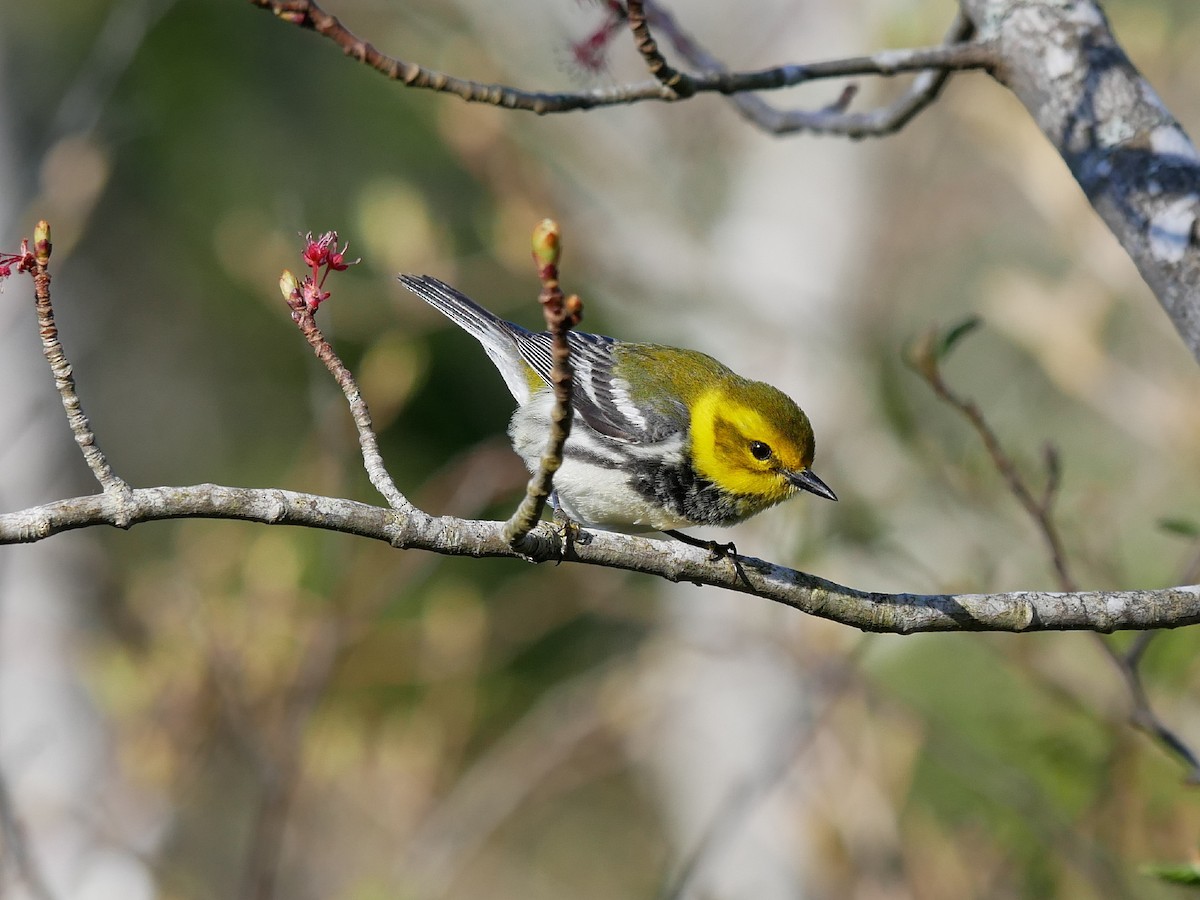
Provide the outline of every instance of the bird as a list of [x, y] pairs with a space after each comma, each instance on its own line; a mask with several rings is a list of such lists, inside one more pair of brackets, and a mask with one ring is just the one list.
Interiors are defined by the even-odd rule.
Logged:
[[[571, 330], [567, 335], [574, 372], [573, 421], [550, 499], [557, 515], [580, 526], [627, 533], [662, 532], [687, 543], [708, 548], [733, 547], [691, 537], [678, 529], [734, 525], [804, 491], [836, 502], [836, 495], [812, 470], [815, 446], [811, 420], [789, 396], [769, 384], [743, 378], [712, 357], [698, 351], [618, 339]], [[476, 339], [482, 346], [518, 404], [507, 430], [513, 447], [531, 473], [536, 472], [547, 445], [554, 402], [551, 334], [534, 332], [500, 318], [443, 281], [428, 275], [400, 274], [399, 282]]]

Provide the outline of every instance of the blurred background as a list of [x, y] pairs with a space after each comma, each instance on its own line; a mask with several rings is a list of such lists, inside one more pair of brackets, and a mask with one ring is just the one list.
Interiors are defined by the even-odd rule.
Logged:
[[[405, 89], [344, 58], [334, 45], [245, 4], [194, 0], [8, 1], [0, 37], [0, 248], [12, 252], [40, 217], [52, 222], [57, 319], [100, 444], [130, 483], [273, 486], [380, 502], [366, 480], [343, 398], [291, 323], [275, 286], [281, 268], [299, 269], [300, 232], [336, 229], [363, 263], [334, 279], [321, 324], [360, 380], [398, 486], [429, 512], [505, 518], [522, 491], [525, 473], [504, 438], [512, 401], [478, 345], [396, 284], [397, 271], [432, 273], [527, 326], [540, 321], [528, 233], [543, 215], [564, 227], [564, 285], [585, 297], [588, 330], [697, 348], [792, 394], [815, 421], [818, 471], [841, 502], [802, 498], [722, 535], [743, 551], [866, 590], [926, 592], [1056, 588], [1047, 551], [971, 432], [901, 361], [905, 345], [928, 327], [984, 318], [945, 366], [948, 382], [978, 403], [1034, 485], [1043, 484], [1043, 447], [1058, 447], [1064, 471], [1058, 514], [1076, 579], [1090, 588], [1150, 588], [1198, 580], [1200, 372], [1131, 265], [1020, 107], [985, 75], [964, 75], [901, 134], [877, 142], [761, 135], [718, 98], [538, 118]], [[749, 597], [612, 571], [404, 553], [344, 536], [224, 522], [177, 522], [72, 534], [0, 553], [0, 895], [22, 898], [775, 898], [1176, 897], [1138, 870], [1146, 863], [1190, 860], [1200, 845], [1200, 807], [1178, 761], [1128, 725], [1129, 692], [1093, 635], [873, 637]], [[327, 9], [386, 53], [475, 80], [562, 91], [645, 78], [623, 35], [594, 73], [573, 52], [605, 19], [600, 6], [555, 0], [520, 3], [329, 0]], [[749, 68], [939, 42], [954, 10], [945, 0], [770, 0], [739, 6], [695, 0], [671, 6], [685, 28], [731, 66]], [[11, 279], [0, 294], [0, 504], [7, 511], [93, 490], [40, 355], [27, 280]], [[1200, 7], [1187, 0], [1108, 3], [1116, 36], [1187, 130], [1200, 126]], [[1153, 705], [1190, 746], [1200, 746], [1198, 636], [1188, 629], [1155, 639], [1143, 664]], [[778, 105], [826, 106], [844, 87], [834, 82], [770, 96]], [[900, 81], [861, 81], [857, 109], [895, 97]]]

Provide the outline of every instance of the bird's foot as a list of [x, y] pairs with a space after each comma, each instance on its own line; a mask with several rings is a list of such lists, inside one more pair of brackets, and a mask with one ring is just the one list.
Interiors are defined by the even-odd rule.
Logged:
[[587, 532], [576, 522], [568, 517], [560, 509], [554, 508], [553, 513], [554, 521], [562, 537], [567, 553], [576, 543], [584, 547], [591, 542], [591, 535]]
[[710, 560], [714, 561], [724, 558], [735, 559], [738, 555], [734, 542], [723, 543], [715, 541], [699, 539], [675, 530], [664, 530], [664, 533], [688, 545], [707, 550], [710, 556]]
[[708, 540], [698, 539], [674, 530], [664, 530], [663, 533], [680, 541], [685, 544], [707, 550], [711, 562], [726, 558], [730, 561], [737, 576], [746, 586], [753, 589], [753, 585], [742, 566], [735, 546], [733, 542], [724, 543]]

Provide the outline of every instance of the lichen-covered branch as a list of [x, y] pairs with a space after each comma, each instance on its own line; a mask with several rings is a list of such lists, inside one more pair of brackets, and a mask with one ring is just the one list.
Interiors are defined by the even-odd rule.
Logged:
[[1200, 361], [1200, 248], [1197, 241], [1197, 224], [1200, 219], [1200, 155], [1183, 129], [1118, 44], [1099, 5], [1091, 0], [961, 0], [961, 6], [976, 28], [979, 38], [995, 47], [1003, 62], [996, 76], [1011, 89], [1064, 160], [1090, 202], [1131, 257], [1195, 358]]

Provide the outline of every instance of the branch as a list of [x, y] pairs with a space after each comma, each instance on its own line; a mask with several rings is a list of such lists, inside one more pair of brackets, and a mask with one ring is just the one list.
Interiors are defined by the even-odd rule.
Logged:
[[[250, 489], [206, 485], [131, 489], [118, 505], [108, 495], [80, 497], [0, 515], [0, 544], [33, 543], [65, 531], [105, 524], [125, 528], [147, 521], [181, 518], [232, 519], [313, 527], [385, 541], [399, 549], [422, 549], [447, 555], [517, 557], [535, 562], [572, 561], [652, 574], [672, 580], [717, 586], [770, 599], [817, 616], [872, 632], [1090, 630], [1103, 632], [1177, 627], [1200, 623], [1200, 585], [1152, 591], [923, 595], [864, 592], [751, 557], [716, 558], [707, 549], [618, 533], [594, 532], [586, 542], [570, 541], [549, 522], [538, 525], [521, 537], [515, 549], [509, 524], [433, 516], [415, 507], [399, 493], [383, 466], [366, 406], [352, 377], [315, 327], [314, 312], [331, 295], [322, 288], [328, 274], [350, 266], [331, 231], [316, 241], [309, 234], [303, 256], [311, 272], [301, 284], [287, 271], [279, 282], [296, 323], [342, 387], [358, 427], [365, 465], [392, 508], [383, 509], [353, 501], [273, 489]], [[557, 355], [560, 387], [568, 359], [562, 330]], [[32, 271], [24, 254], [19, 257], [18, 270]], [[547, 289], [554, 283], [552, 269], [542, 273]], [[579, 310], [568, 301], [561, 312], [569, 317]], [[569, 396], [558, 391], [559, 406]]]
[[1192, 355], [1200, 362], [1200, 303], [1196, 301], [1196, 286], [1200, 284], [1200, 245], [1197, 241], [1197, 224], [1200, 220], [1200, 157], [1190, 139], [1118, 44], [1099, 6], [1091, 0], [960, 0], [964, 12], [978, 29], [980, 39], [995, 47], [1004, 63], [997, 76], [1009, 87], [1065, 161], [1093, 207], [1115, 235], [1161, 303]]
[[1145, 689], [1141, 674], [1140, 663], [1148, 646], [1160, 632], [1155, 630], [1139, 633], [1128, 650], [1122, 653], [1097, 634], [1096, 639], [1123, 677], [1131, 698], [1130, 722], [1137, 728], [1182, 762], [1186, 768], [1185, 780], [1191, 784], [1200, 784], [1200, 760], [1193, 751], [1157, 714]]
[[67, 416], [67, 422], [89, 468], [104, 492], [119, 501], [128, 494], [129, 487], [112, 469], [98, 444], [75, 387], [72, 367], [68, 361], [59, 338], [53, 310], [50, 290], [51, 278], [48, 267], [52, 249], [49, 224], [43, 220], [36, 225], [33, 252], [22, 261], [33, 278], [35, 291], [35, 307], [44, 356], [51, 369], [55, 385]]
[[[1067, 593], [1024, 591], [990, 594], [890, 594], [857, 590], [808, 574], [748, 556], [739, 556], [744, 578], [725, 560], [711, 560], [707, 550], [639, 536], [599, 531], [589, 532], [590, 541], [565, 543], [553, 523], [542, 523], [528, 534], [528, 544], [518, 553], [503, 536], [503, 523], [433, 516], [416, 509], [392, 510], [349, 500], [275, 489], [255, 489], [203, 484], [191, 486], [142, 488], [131, 490], [128, 525], [159, 520], [189, 518], [228, 519], [318, 528], [383, 541], [399, 549], [419, 549], [452, 556], [520, 558], [540, 562], [553, 560], [602, 566], [732, 590], [772, 600], [798, 610], [870, 632], [993, 631], [1016, 632], [1087, 630], [1104, 632], [1178, 627], [1200, 623], [1200, 585], [1141, 591], [1086, 591]], [[37, 542], [59, 533], [99, 525], [118, 525], [114, 513], [100, 496], [82, 496], [0, 515], [0, 545]]]
[[[1195, 358], [1200, 362], [1200, 303], [1195, 302], [1194, 286], [1200, 283], [1200, 153], [1117, 43], [1095, 0], [960, 0], [963, 18], [952, 27], [946, 45], [802, 65], [786, 65], [754, 72], [731, 73], [683, 33], [664, 9], [634, 2], [630, 18], [642, 57], [661, 80], [572, 93], [542, 93], [461, 79], [383, 55], [310, 0], [249, 0], [252, 4], [333, 40], [348, 55], [409, 86], [454, 94], [466, 100], [545, 114], [654, 100], [669, 102], [709, 91], [731, 95], [744, 117], [776, 135], [804, 130], [858, 137], [889, 134], [905, 124], [936, 97], [951, 70], [985, 69], [1012, 90], [1062, 157], [1090, 201], [1133, 260]], [[824, 78], [869, 75], [889, 76], [902, 72], [921, 73], [904, 95], [889, 106], [867, 113], [847, 113], [839, 102], [823, 110], [780, 111], [743, 92], [778, 89]], [[685, 76], [668, 66], [649, 32], [650, 22], [668, 34], [678, 51], [703, 72]], [[975, 40], [959, 42], [974, 32]]]
[[957, 411], [970, 423], [1009, 490], [1032, 520], [1047, 547], [1061, 588], [1068, 592], [1078, 590], [1078, 584], [1069, 572], [1062, 540], [1053, 517], [1053, 504], [1056, 498], [1060, 472], [1056, 453], [1051, 449], [1047, 451], [1047, 482], [1040, 499], [1036, 498], [1012, 458], [1003, 448], [998, 437], [976, 404], [953, 391], [942, 377], [940, 363], [958, 341], [977, 326], [980, 320], [974, 317], [950, 330], [942, 339], [935, 328], [930, 330], [907, 353], [907, 362], [926, 382], [939, 398]]
[[[672, 102], [700, 93], [737, 94], [747, 91], [780, 89], [818, 80], [859, 75], [889, 76], [933, 68], [948, 70], [989, 69], [999, 61], [987, 44], [973, 43], [895, 51], [808, 64], [780, 66], [751, 72], [712, 71], [674, 79], [679, 73], [667, 66], [651, 68], [671, 82], [651, 81], [576, 92], [533, 92], [505, 85], [471, 81], [388, 56], [354, 34], [312, 0], [249, 0], [253, 5], [274, 12], [280, 19], [313, 31], [333, 41], [348, 55], [393, 80], [402, 81], [406, 86], [456, 95], [464, 100], [541, 114], [560, 113], [648, 101]], [[648, 60], [662, 59], [652, 41], [643, 52]]]
[[[1032, 520], [1051, 557], [1060, 586], [1067, 592], [1077, 590], [1077, 583], [1069, 570], [1067, 558], [1054, 516], [1054, 506], [1061, 480], [1061, 468], [1056, 451], [1048, 445], [1045, 452], [1047, 479], [1040, 498], [1036, 500], [1033, 491], [977, 405], [952, 391], [942, 378], [940, 363], [961, 338], [977, 327], [979, 319], [969, 319], [941, 336], [932, 328], [908, 351], [907, 360], [912, 368], [923, 377], [938, 397], [962, 414], [973, 427], [1006, 485]], [[1141, 678], [1140, 664], [1146, 650], [1158, 631], [1141, 632], [1126, 653], [1119, 652], [1100, 634], [1093, 635], [1102, 650], [1118, 668], [1129, 692], [1132, 705], [1129, 721], [1187, 766], [1187, 781], [1200, 784], [1200, 761], [1190, 747], [1167, 726], [1154, 710]]]
[[[846, 113], [845, 106], [853, 94], [823, 109], [815, 110], [779, 110], [754, 94], [729, 91], [731, 101], [744, 118], [760, 129], [776, 135], [792, 134], [803, 131], [858, 138], [886, 136], [899, 130], [936, 99], [945, 83], [954, 71], [977, 68], [992, 69], [1000, 62], [993, 48], [984, 42], [964, 43], [974, 34], [974, 26], [959, 15], [948, 31], [942, 46], [915, 50], [884, 51], [872, 56], [803, 65], [813, 79], [865, 74], [890, 75], [903, 71], [920, 72], [907, 90], [889, 105], [867, 112]], [[730, 86], [742, 83], [744, 75], [725, 72], [724, 64], [695, 41], [666, 9], [655, 3], [653, 20], [690, 64]]]
[[344, 260], [345, 247], [338, 249], [338, 233], [330, 231], [315, 239], [310, 232], [306, 237], [306, 248], [302, 255], [310, 269], [310, 274], [299, 284], [289, 270], [285, 270], [280, 279], [280, 290], [292, 313], [293, 320], [310, 345], [318, 359], [324, 364], [341, 389], [348, 403], [357, 432], [365, 469], [371, 483], [395, 510], [407, 510], [412, 506], [395, 484], [382, 458], [367, 405], [353, 375], [337, 355], [316, 324], [315, 317], [321, 303], [329, 299], [329, 293], [323, 290], [325, 280], [331, 272], [344, 270], [360, 260]]
[[671, 67], [658, 49], [657, 44], [650, 31], [643, 0], [626, 0], [626, 14], [629, 26], [634, 37], [636, 48], [643, 58], [650, 73], [677, 98], [685, 98], [695, 93], [696, 88], [693, 79], [685, 73]]

